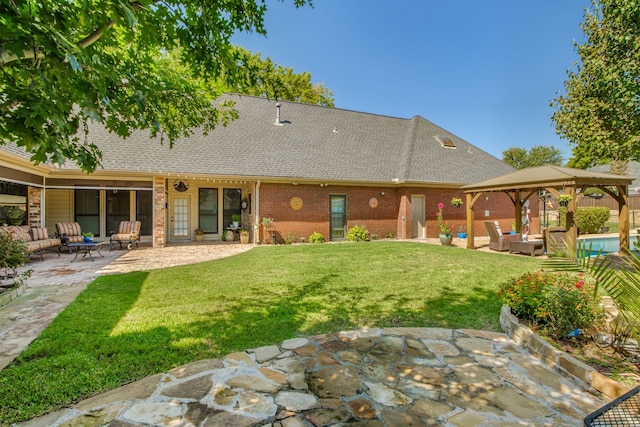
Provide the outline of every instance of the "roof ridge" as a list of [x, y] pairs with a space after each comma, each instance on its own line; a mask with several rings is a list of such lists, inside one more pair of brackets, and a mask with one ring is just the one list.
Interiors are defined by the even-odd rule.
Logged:
[[415, 144], [415, 138], [418, 126], [418, 120], [419, 116], [415, 116], [412, 118], [407, 120], [408, 126], [405, 137], [403, 141], [403, 146], [401, 155], [399, 156], [398, 171], [397, 178], [402, 181], [407, 179], [410, 174], [410, 170]]

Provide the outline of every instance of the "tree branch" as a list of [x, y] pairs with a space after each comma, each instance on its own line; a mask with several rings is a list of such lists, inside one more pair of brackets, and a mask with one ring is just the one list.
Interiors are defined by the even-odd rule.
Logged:
[[[44, 50], [40, 47], [33, 49], [25, 49], [21, 55], [12, 53], [4, 48], [4, 46], [0, 46], [0, 68], [6, 64], [17, 60], [26, 59], [40, 59], [44, 58]], [[78, 42], [78, 46], [85, 49], [98, 40], [109, 30], [116, 24], [111, 20], [98, 28], [89, 35]], [[134, 9], [142, 9], [145, 7], [138, 1], [133, 1], [128, 4]], [[153, 0], [153, 3], [158, 3], [162, 0]]]

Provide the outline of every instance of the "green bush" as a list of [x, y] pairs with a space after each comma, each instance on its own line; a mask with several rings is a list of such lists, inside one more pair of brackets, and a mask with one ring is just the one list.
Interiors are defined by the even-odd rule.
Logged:
[[[591, 234], [599, 232], [600, 230], [610, 218], [610, 209], [606, 207], [579, 207], [576, 211], [576, 217], [577, 215], [576, 224], [580, 234]], [[559, 207], [558, 211], [560, 219], [560, 226], [566, 226], [566, 207]]]
[[369, 241], [369, 231], [363, 226], [355, 225], [349, 229], [346, 236], [346, 240], [351, 241], [360, 242], [365, 241]]
[[297, 234], [294, 232], [288, 232], [287, 237], [284, 242], [286, 244], [290, 244], [295, 243], [295, 242], [297, 239]]
[[594, 293], [595, 284], [585, 282], [585, 276], [581, 273], [558, 273], [536, 272], [527, 274], [501, 285], [499, 293], [504, 303], [508, 305], [518, 318], [539, 326], [542, 332], [556, 339], [566, 338], [569, 333], [575, 329], [586, 329], [599, 325], [603, 319], [603, 310], [599, 303], [599, 297]]
[[1, 272], [0, 274], [6, 278], [13, 278], [13, 284], [17, 286], [24, 282], [31, 274], [31, 270], [22, 273], [18, 273], [18, 268], [25, 265], [29, 261], [29, 257], [26, 251], [24, 243], [12, 239], [8, 233], [0, 233], [0, 266]]
[[325, 242], [325, 238], [324, 237], [321, 233], [317, 232], [313, 232], [309, 237], [309, 243], [323, 243]]

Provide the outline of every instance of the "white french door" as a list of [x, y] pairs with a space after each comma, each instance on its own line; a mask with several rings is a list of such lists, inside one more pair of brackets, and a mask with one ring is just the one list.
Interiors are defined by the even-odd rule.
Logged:
[[186, 195], [180, 195], [178, 196], [171, 196], [170, 204], [171, 208], [170, 213], [171, 241], [191, 240], [190, 213], [190, 196]]

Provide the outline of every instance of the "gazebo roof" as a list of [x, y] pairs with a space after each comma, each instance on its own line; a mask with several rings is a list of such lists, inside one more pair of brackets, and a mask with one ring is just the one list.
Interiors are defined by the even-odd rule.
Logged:
[[630, 185], [634, 178], [628, 176], [616, 175], [585, 170], [562, 167], [550, 165], [534, 167], [524, 169], [508, 174], [477, 183], [466, 185], [461, 188], [466, 192], [481, 192], [513, 190], [531, 189], [541, 187], [570, 186], [601, 186]]

